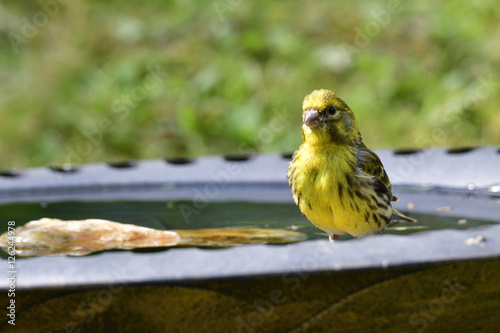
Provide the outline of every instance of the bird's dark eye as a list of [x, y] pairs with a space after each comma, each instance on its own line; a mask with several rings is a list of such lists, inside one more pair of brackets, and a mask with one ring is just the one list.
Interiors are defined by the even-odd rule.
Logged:
[[330, 115], [334, 115], [336, 112], [337, 111], [335, 107], [333, 106], [332, 106], [327, 109], [327, 113]]

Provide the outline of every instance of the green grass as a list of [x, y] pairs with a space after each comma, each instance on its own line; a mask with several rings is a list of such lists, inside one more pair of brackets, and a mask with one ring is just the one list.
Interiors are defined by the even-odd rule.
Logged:
[[[301, 101], [313, 89], [330, 88], [345, 100], [355, 112], [366, 144], [372, 148], [388, 147], [500, 145], [500, 61], [500, 8], [495, 1], [404, 2], [380, 25], [372, 15], [388, 8], [390, 1], [362, 1], [333, 3], [329, 1], [285, 2], [248, 1], [88, 1], [71, 1], [53, 8], [53, 16], [47, 16], [38, 2], [7, 1], [0, 6], [0, 133], [1, 169], [46, 165], [182, 156], [294, 151], [300, 144]], [[14, 48], [13, 33], [23, 37], [22, 18], [40, 25], [36, 32]], [[360, 41], [359, 30], [371, 35]], [[348, 58], [345, 51], [358, 47]]]

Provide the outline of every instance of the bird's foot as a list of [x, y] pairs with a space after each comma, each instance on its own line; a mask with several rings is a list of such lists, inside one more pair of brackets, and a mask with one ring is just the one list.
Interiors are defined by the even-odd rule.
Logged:
[[339, 236], [340, 235], [330, 234], [329, 237], [330, 242], [333, 243], [336, 241], [338, 241], [340, 239]]

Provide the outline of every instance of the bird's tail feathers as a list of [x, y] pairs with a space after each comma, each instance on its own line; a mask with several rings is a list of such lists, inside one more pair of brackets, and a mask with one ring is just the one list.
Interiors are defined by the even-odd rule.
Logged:
[[398, 221], [399, 222], [410, 222], [414, 223], [418, 221], [417, 220], [407, 216], [403, 214], [394, 208], [392, 209], [393, 213], [391, 217], [392, 222]]

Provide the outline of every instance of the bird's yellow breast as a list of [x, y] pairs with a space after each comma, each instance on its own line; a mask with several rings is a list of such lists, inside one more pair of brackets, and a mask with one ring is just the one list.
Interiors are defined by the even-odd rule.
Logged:
[[[335, 146], [320, 146], [303, 144], [296, 153], [289, 169], [288, 175], [291, 184], [293, 197], [303, 214], [317, 227], [331, 235], [348, 234], [355, 236], [363, 236], [375, 233], [384, 227], [370, 221], [366, 214], [369, 210], [369, 203], [361, 200], [351, 193], [352, 182], [360, 182], [364, 180], [353, 177], [356, 159], [356, 153], [354, 149], [339, 149]], [[365, 196], [369, 196], [368, 190], [360, 187], [359, 191], [366, 191]], [[391, 214], [391, 212], [382, 212], [386, 214]]]

